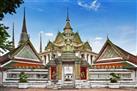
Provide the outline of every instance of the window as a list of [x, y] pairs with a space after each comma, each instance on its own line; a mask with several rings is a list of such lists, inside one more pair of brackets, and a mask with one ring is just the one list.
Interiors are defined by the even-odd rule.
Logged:
[[46, 74], [37, 74], [36, 77], [39, 78], [48, 78], [48, 75]]
[[84, 58], [84, 54], [81, 54], [81, 58]]
[[7, 73], [7, 78], [18, 78], [18, 74], [12, 73], [8, 74]]
[[28, 78], [34, 78], [36, 76], [33, 74], [27, 74], [28, 76]]
[[55, 56], [57, 55], [53, 54], [53, 58], [57, 57]]
[[128, 74], [121, 74], [122, 77], [120, 78], [131, 78], [131, 74], [130, 73]]

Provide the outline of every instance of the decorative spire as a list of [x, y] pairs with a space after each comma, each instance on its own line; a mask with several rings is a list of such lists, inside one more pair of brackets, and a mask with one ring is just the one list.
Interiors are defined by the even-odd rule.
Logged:
[[14, 49], [15, 48], [15, 44], [14, 31], [14, 23], [13, 21], [13, 25], [12, 34], [12, 48]]
[[40, 53], [42, 53], [42, 33], [40, 33]]
[[70, 23], [69, 14], [68, 7], [67, 9], [67, 15], [66, 20], [66, 24], [64, 28], [64, 32], [67, 33], [72, 32], [72, 29]]
[[23, 21], [22, 32], [26, 32], [27, 34], [26, 22], [25, 9], [24, 7], [24, 14]]
[[109, 35], [107, 33], [107, 41], [109, 39]]
[[66, 21], [70, 21], [69, 16], [68, 7], [67, 9], [67, 16]]
[[25, 7], [24, 10], [24, 15], [23, 20], [22, 31], [19, 44], [23, 44], [24, 43], [28, 40], [29, 40], [29, 37], [27, 31], [26, 24], [26, 20], [25, 11]]

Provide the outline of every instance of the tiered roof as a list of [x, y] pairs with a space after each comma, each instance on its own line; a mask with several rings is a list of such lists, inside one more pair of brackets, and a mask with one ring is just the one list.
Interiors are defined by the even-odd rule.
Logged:
[[110, 38], [108, 38], [103, 47], [99, 53], [98, 57], [96, 58], [95, 65], [93, 65], [93, 67], [98, 68], [137, 68], [137, 57], [129, 53], [116, 45], [112, 43], [109, 39]]
[[49, 41], [49, 42], [45, 48], [45, 51], [48, 51], [46, 52], [54, 50], [55, 51], [62, 51], [60, 52], [69, 51], [74, 51], [72, 52], [77, 51], [83, 51], [92, 52], [92, 49], [88, 42], [83, 42], [80, 37], [78, 32], [75, 33], [75, 31], [74, 33], [70, 24], [70, 21], [68, 13], [67, 12], [66, 26], [65, 24], [64, 31], [62, 32], [58, 32], [58, 33], [54, 41], [53, 42]]

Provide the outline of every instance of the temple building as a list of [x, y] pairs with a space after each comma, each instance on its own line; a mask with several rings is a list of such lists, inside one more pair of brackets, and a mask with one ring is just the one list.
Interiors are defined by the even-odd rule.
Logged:
[[120, 78], [116, 87], [137, 87], [137, 56], [133, 55], [134, 54], [129, 53], [116, 45], [108, 38], [99, 53], [96, 53], [92, 51], [92, 49], [91, 45], [87, 42], [82, 41], [78, 32], [74, 32], [70, 22], [69, 14], [67, 10], [67, 12], [66, 23], [64, 29], [63, 27], [63, 32], [58, 32], [56, 37], [54, 41], [49, 41], [46, 46], [43, 52], [42, 49], [42, 38], [40, 35], [40, 53], [37, 52], [34, 47], [28, 35], [26, 23], [25, 8], [24, 10], [24, 14], [22, 27], [22, 31], [20, 36], [20, 40], [17, 47], [15, 49], [14, 38], [14, 25], [13, 28], [13, 33], [12, 42], [13, 40], [12, 50], [2, 56], [0, 56], [0, 84], [1, 86], [10, 87], [20, 87], [20, 75], [23, 71], [27, 76], [27, 81], [24, 88], [31, 87], [52, 88], [56, 87], [57, 89], [66, 88], [84, 88], [105, 87], [109, 87], [110, 83], [111, 74], [114, 73], [119, 76], [120, 76]]
[[127, 82], [127, 84], [131, 84], [130, 85], [134, 83], [135, 82], [137, 82], [137, 56], [135, 56], [131, 54], [119, 47], [113, 43], [111, 41], [108, 37], [104, 45], [98, 55], [98, 56], [95, 61], [95, 64], [92, 65], [92, 69], [90, 69], [91, 77], [91, 81], [95, 81], [97, 79], [99, 80], [95, 82], [103, 81], [101, 82], [109, 81], [110, 77], [110, 73], [115, 73], [120, 74], [118, 75], [122, 78], [120, 78], [119, 82]]
[[[43, 58], [45, 63], [50, 66], [49, 68], [50, 76], [49, 78], [50, 80], [55, 79], [52, 76], [57, 73], [58, 75], [57, 79], [60, 81], [61, 81], [62, 85], [66, 83], [70, 84], [71, 82], [74, 87], [75, 81], [76, 80], [87, 80], [88, 78], [88, 70], [91, 64], [93, 64], [94, 61], [97, 56], [97, 54], [93, 52], [92, 53], [92, 48], [89, 44], [88, 42], [83, 42], [80, 37], [78, 32], [73, 32], [73, 30], [71, 26], [69, 16], [67, 12], [67, 14], [66, 23], [63, 32], [58, 32], [58, 33], [54, 41], [52, 43], [50, 40], [45, 48], [45, 50], [41, 55]], [[67, 85], [69, 84], [65, 84]]]
[[[27, 74], [28, 78], [28, 82], [31, 83], [30, 86], [28, 87], [35, 87], [37, 85], [40, 87], [42, 87], [38, 84], [41, 79], [44, 80], [41, 82], [46, 82], [47, 80], [48, 74], [47, 76], [48, 71], [42, 63], [42, 61], [40, 57], [32, 44], [28, 35], [27, 30], [26, 23], [25, 12], [25, 8], [24, 11], [24, 16], [23, 21], [22, 30], [19, 43], [18, 44], [17, 48], [13, 47], [13, 49], [11, 51], [0, 57], [0, 62], [1, 74], [2, 76], [0, 78], [1, 78], [1, 82], [3, 86], [11, 87], [15, 87], [18, 86], [19, 80], [19, 76], [21, 72], [25, 72]], [[31, 84], [35, 84], [36, 85], [35, 86], [31, 85]], [[44, 86], [46, 87], [44, 83], [43, 88]], [[14, 41], [14, 38], [13, 39]]]

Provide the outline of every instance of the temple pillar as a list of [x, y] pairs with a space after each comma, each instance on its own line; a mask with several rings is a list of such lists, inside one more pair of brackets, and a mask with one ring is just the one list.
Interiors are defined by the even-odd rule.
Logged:
[[49, 78], [47, 79], [51, 80], [51, 68], [50, 66], [48, 71], [49, 77], [48, 75]]
[[57, 66], [58, 78], [58, 80], [61, 80], [62, 78], [62, 63], [59, 63]]
[[75, 63], [75, 79], [78, 80], [80, 79], [80, 62], [78, 61], [76, 62]]

